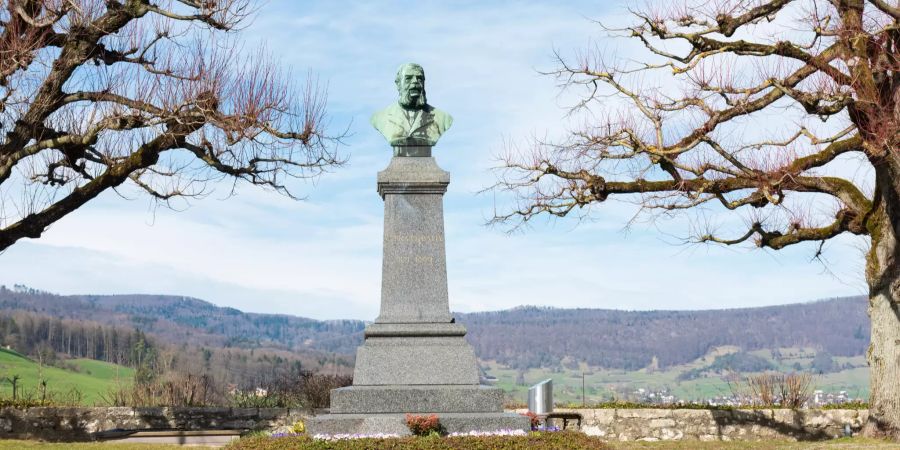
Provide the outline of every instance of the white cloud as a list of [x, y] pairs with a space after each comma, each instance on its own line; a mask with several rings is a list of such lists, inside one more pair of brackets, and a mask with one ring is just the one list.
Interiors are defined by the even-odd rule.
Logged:
[[[297, 285], [287, 289], [272, 287], [250, 287], [237, 280], [233, 282], [215, 277], [207, 277], [203, 273], [185, 271], [167, 264], [159, 264], [88, 249], [22, 242], [6, 251], [0, 261], [0, 285], [23, 284], [52, 292], [68, 294], [90, 294], [103, 295], [137, 293], [187, 296], [200, 298], [222, 306], [228, 306], [251, 312], [294, 314], [321, 319], [342, 318], [372, 319], [377, 313], [377, 304], [370, 301], [356, 301], [345, 293], [326, 289], [307, 288], [302, 284], [303, 276], [296, 277]], [[352, 315], [336, 315], [334, 311], [353, 311]]]
[[531, 304], [564, 307], [588, 307], [626, 309], [695, 309], [769, 305], [864, 293], [864, 287], [857, 282], [862, 265], [861, 255], [852, 246], [852, 238], [833, 243], [828, 269], [840, 275], [842, 280], [823, 273], [823, 265], [809, 262], [814, 250], [812, 246], [769, 252], [713, 247], [676, 247], [663, 242], [652, 232], [635, 231], [628, 236], [613, 232], [618, 238], [599, 241], [594, 236], [596, 230], [579, 228], [567, 233], [561, 230], [503, 238], [487, 235], [460, 239], [448, 251], [454, 264], [449, 268], [452, 308], [463, 311], [501, 309], [523, 304]]

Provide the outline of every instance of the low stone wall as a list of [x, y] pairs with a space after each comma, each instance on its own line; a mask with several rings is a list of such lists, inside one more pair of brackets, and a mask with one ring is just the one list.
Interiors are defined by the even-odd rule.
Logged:
[[768, 439], [823, 440], [844, 436], [846, 425], [852, 434], [858, 433], [868, 417], [867, 410], [790, 410], [784, 409], [736, 410], [647, 409], [556, 409], [555, 412], [577, 412], [583, 415], [582, 431], [589, 435], [597, 436], [613, 441], [701, 440], [706, 441], [720, 440], [727, 441], [735, 440], [750, 441]]
[[[710, 410], [662, 409], [557, 409], [556, 412], [576, 412], [583, 415], [582, 431], [589, 435], [598, 436], [611, 441], [654, 440], [752, 440], [774, 439], [823, 440], [843, 436], [848, 424], [851, 433], [858, 433], [869, 415], [865, 410]], [[0, 439], [39, 439], [55, 441], [91, 441], [91, 433], [116, 429], [268, 429], [292, 425], [299, 420], [307, 420], [310, 416], [308, 411], [279, 408], [140, 408], [118, 407], [68, 408], [45, 407], [20, 409], [0, 408]]]
[[211, 407], [175, 408], [86, 407], [82, 408], [37, 407], [24, 409], [0, 408], [0, 439], [40, 439], [54, 441], [87, 441], [92, 439], [91, 434], [95, 432], [119, 429], [265, 429], [289, 425], [309, 417], [308, 411], [294, 410], [283, 408], [215, 408]]

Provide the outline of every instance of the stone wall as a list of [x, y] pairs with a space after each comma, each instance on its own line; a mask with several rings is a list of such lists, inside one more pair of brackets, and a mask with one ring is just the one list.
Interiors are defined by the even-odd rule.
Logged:
[[[776, 439], [821, 440], [842, 436], [848, 424], [851, 433], [858, 433], [869, 414], [864, 410], [731, 410], [645, 409], [557, 409], [556, 412], [577, 412], [583, 415], [582, 432], [613, 441], [647, 440], [749, 440]], [[0, 408], [0, 439], [40, 439], [56, 441], [91, 441], [91, 433], [116, 429], [267, 429], [286, 426], [311, 417], [307, 411], [278, 408], [140, 408], [118, 407], [68, 408], [45, 407], [20, 409]]]
[[867, 410], [789, 410], [783, 409], [737, 410], [646, 409], [558, 409], [554, 412], [577, 412], [583, 415], [582, 431], [589, 435], [599, 436], [611, 441], [655, 440], [744, 440], [783, 439], [806, 440], [823, 440], [843, 436], [847, 425], [852, 434], [858, 433], [866, 421], [868, 414]]
[[23, 408], [0, 408], [0, 439], [39, 439], [55, 441], [91, 441], [91, 433], [116, 429], [265, 429], [290, 425], [309, 416], [308, 412], [283, 408], [214, 408], [210, 407], [180, 408], [81, 407], [73, 408], [47, 407]]

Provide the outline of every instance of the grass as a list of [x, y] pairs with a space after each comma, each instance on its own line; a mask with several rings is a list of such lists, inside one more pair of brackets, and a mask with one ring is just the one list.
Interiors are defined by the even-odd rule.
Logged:
[[4, 380], [0, 385], [0, 397], [7, 399], [12, 398], [12, 384], [4, 379], [19, 375], [18, 386], [19, 395], [30, 395], [38, 397], [40, 379], [46, 380], [48, 392], [65, 397], [75, 390], [81, 394], [80, 405], [89, 406], [103, 403], [103, 397], [118, 383], [131, 383], [135, 370], [106, 362], [83, 359], [78, 359], [67, 361], [76, 367], [78, 371], [67, 370], [54, 367], [44, 366], [14, 351], [4, 349], [0, 349], [0, 380]]
[[134, 369], [117, 365], [112, 363], [88, 359], [74, 359], [67, 362], [77, 367], [79, 373], [88, 374], [95, 378], [102, 380], [113, 381], [117, 378], [123, 378], [132, 379], [134, 375]]

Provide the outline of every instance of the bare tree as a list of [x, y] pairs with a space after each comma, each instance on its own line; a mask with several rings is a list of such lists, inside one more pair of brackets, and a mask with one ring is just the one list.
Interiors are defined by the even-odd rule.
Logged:
[[[565, 216], [613, 197], [637, 202], [651, 218], [687, 213], [695, 225], [692, 241], [733, 245], [745, 243], [776, 250], [804, 242], [820, 243], [845, 233], [870, 237], [865, 273], [870, 292], [871, 344], [867, 355], [872, 374], [868, 433], [900, 436], [900, 156], [898, 150], [900, 115], [900, 5], [893, 0], [679, 0], [660, 10], [634, 10], [633, 26], [605, 31], [637, 44], [623, 49], [616, 59], [598, 49], [573, 58], [561, 58], [555, 74], [565, 88], [576, 91], [580, 100], [571, 113], [584, 122], [560, 141], [510, 149], [499, 172], [497, 189], [513, 191], [517, 201], [511, 210], [499, 213], [493, 221], [520, 224], [539, 215]], [[746, 230], [709, 225], [709, 212], [735, 212], [746, 221]]]
[[0, 251], [23, 237], [38, 238], [50, 225], [108, 189], [128, 184], [164, 203], [205, 194], [213, 181], [227, 177], [244, 180], [292, 196], [291, 179], [313, 177], [343, 161], [335, 152], [336, 139], [324, 133], [324, 92], [310, 79], [305, 87], [294, 87], [290, 75], [279, 70], [264, 50], [245, 57], [233, 36], [253, 10], [253, 0], [1, 0], [0, 15], [0, 197]]

